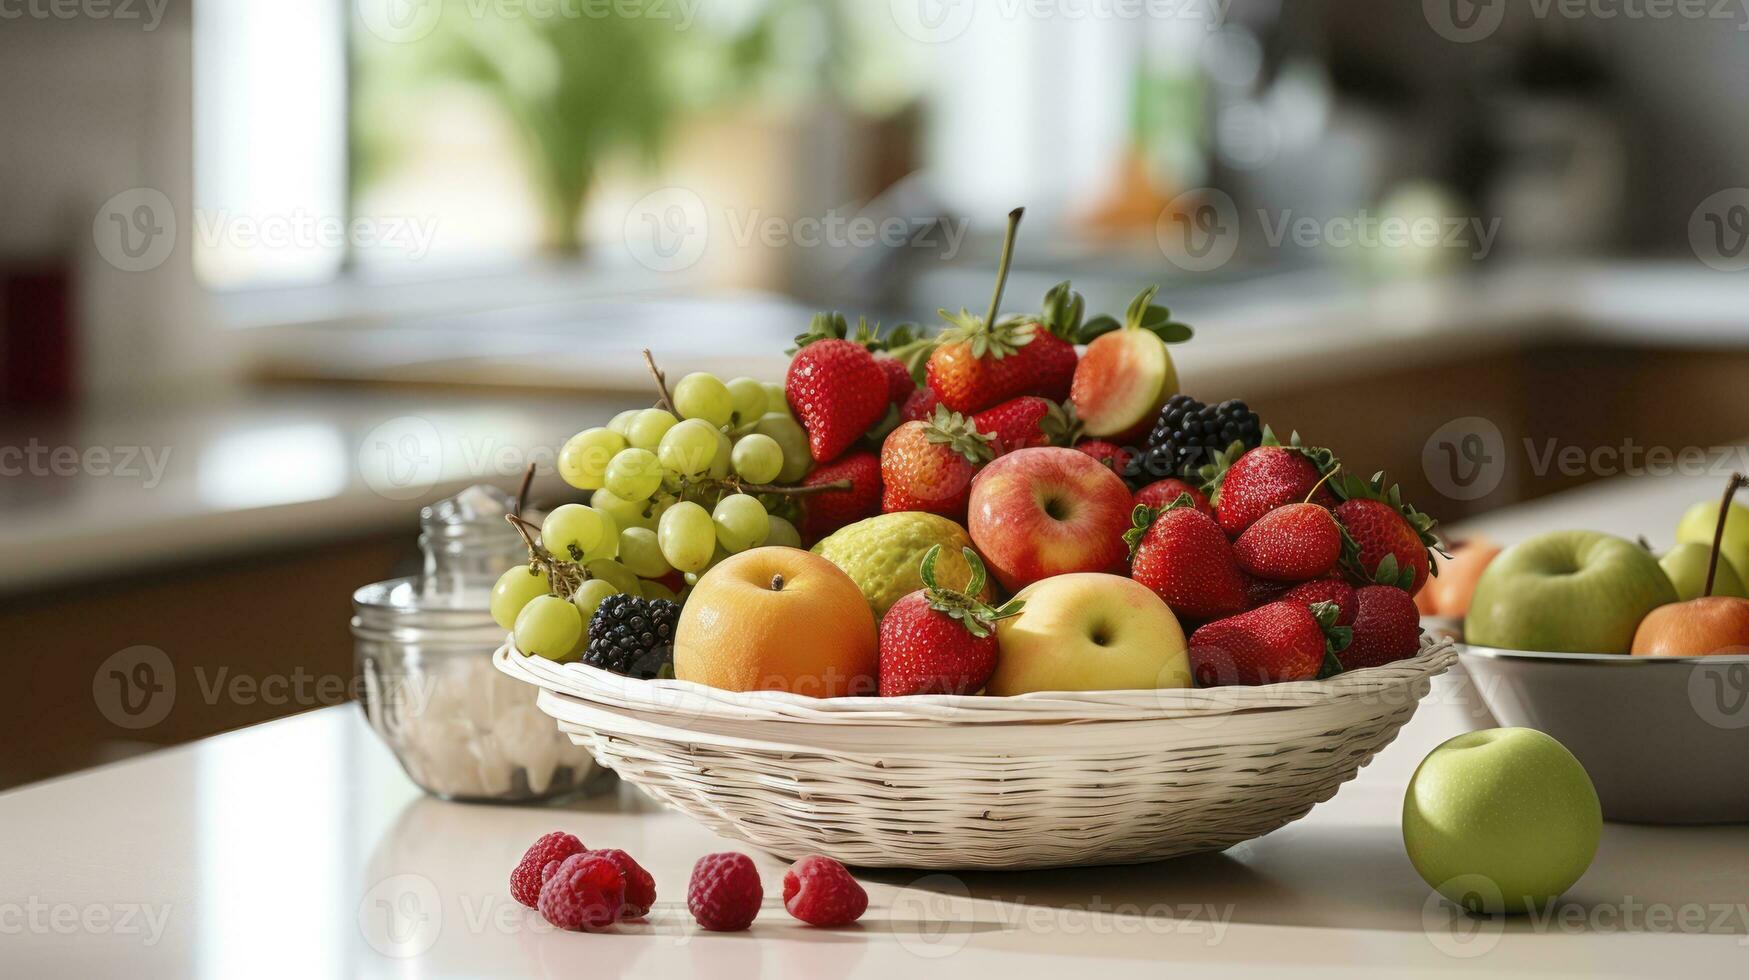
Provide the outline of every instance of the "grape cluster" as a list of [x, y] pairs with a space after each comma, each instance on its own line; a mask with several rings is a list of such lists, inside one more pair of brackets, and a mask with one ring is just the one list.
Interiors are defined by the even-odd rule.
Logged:
[[766, 544], [800, 546], [800, 536], [791, 521], [770, 512], [783, 498], [760, 493], [758, 487], [798, 482], [812, 464], [806, 433], [789, 411], [782, 385], [741, 377], [726, 382], [701, 371], [684, 376], [672, 390], [671, 408], [634, 409], [616, 415], [606, 426], [582, 430], [565, 442], [557, 458], [558, 473], [571, 487], [591, 492], [588, 504], [567, 504], [550, 511], [540, 529], [541, 546], [554, 561], [582, 566], [581, 584], [569, 589], [538, 561], [515, 567], [501, 576], [492, 593], [492, 614], [500, 626], [513, 631], [517, 649], [561, 661], [580, 656], [587, 647], [590, 621], [606, 597], [619, 594], [678, 602], [696, 578], [729, 555]]
[[1210, 406], [1187, 395], [1176, 394], [1167, 401], [1149, 437], [1139, 479], [1143, 482], [1172, 477], [1195, 481], [1202, 466], [1214, 462], [1217, 454], [1237, 441], [1249, 450], [1262, 442], [1261, 420], [1242, 400], [1232, 399]]

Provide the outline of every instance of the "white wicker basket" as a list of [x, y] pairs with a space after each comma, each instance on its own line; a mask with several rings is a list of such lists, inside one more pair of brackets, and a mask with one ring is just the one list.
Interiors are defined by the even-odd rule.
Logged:
[[494, 657], [499, 670], [543, 688], [537, 703], [564, 731], [622, 777], [722, 834], [789, 858], [820, 852], [851, 865], [941, 869], [1028, 868], [1141, 862], [1224, 848], [1276, 830], [1328, 798], [1397, 733], [1429, 690], [1430, 679], [1456, 661], [1452, 641], [1426, 639], [1417, 657], [1316, 681], [1249, 687], [1151, 691], [1059, 692], [1007, 697], [812, 698], [776, 692], [730, 693], [680, 681], [636, 681], [577, 663], [559, 664], [502, 647]]

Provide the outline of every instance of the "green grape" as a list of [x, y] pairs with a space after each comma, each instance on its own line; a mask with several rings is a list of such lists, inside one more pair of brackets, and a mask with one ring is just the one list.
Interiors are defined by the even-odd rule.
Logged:
[[667, 431], [678, 422], [674, 415], [663, 409], [652, 408], [640, 411], [628, 425], [625, 435], [629, 444], [633, 447], [644, 450], [654, 451]]
[[606, 468], [604, 487], [616, 496], [629, 501], [645, 501], [660, 488], [662, 479], [662, 467], [655, 453], [648, 449], [640, 448], [628, 448], [615, 455]]
[[659, 546], [664, 557], [672, 567], [685, 572], [701, 571], [708, 566], [716, 543], [716, 530], [710, 514], [699, 504], [689, 501], [683, 501], [675, 504], [662, 515], [657, 528]]
[[784, 459], [783, 451], [774, 439], [764, 434], [754, 433], [743, 438], [734, 444], [731, 459], [736, 473], [744, 480], [759, 484], [766, 484], [776, 478], [782, 470]]
[[765, 390], [767, 397], [765, 408], [766, 414], [778, 414], [793, 417], [792, 413], [787, 401], [787, 393], [783, 384], [775, 382], [763, 382], [762, 386]]
[[616, 414], [606, 426], [609, 430], [625, 436], [632, 420], [644, 410], [640, 409], [629, 409]]
[[551, 583], [547, 574], [527, 564], [519, 564], [501, 574], [491, 591], [489, 605], [493, 620], [501, 627], [507, 630], [513, 629], [517, 615], [528, 602], [551, 591]]
[[610, 517], [620, 529], [642, 526], [654, 529], [654, 521], [644, 516], [646, 501], [627, 501], [604, 488], [595, 491], [591, 496], [590, 503], [596, 510]]
[[711, 461], [707, 475], [714, 479], [721, 479], [727, 476], [732, 464], [732, 456], [733, 448], [732, 443], [726, 433], [717, 429], [717, 450]]
[[718, 432], [710, 423], [701, 419], [687, 419], [677, 424], [664, 435], [657, 450], [658, 459], [663, 467], [683, 477], [697, 477], [709, 470], [719, 449]]
[[772, 515], [768, 517], [770, 528], [764, 545], [798, 548], [802, 546], [799, 532], [791, 522], [782, 517]]
[[602, 486], [606, 466], [613, 456], [627, 446], [623, 435], [606, 428], [596, 427], [574, 434], [561, 448], [557, 461], [557, 470], [566, 483], [578, 489], [595, 490]]
[[662, 493], [656, 496], [648, 508], [650, 515], [639, 525], [654, 530], [657, 526], [662, 515], [680, 499], [672, 494]]
[[576, 647], [583, 630], [583, 625], [579, 611], [569, 600], [548, 594], [531, 600], [518, 615], [513, 628], [515, 647], [525, 655], [537, 655], [551, 660], [560, 661], [567, 659]]
[[585, 551], [583, 559], [586, 562], [617, 557], [619, 545], [619, 525], [612, 515], [598, 510], [596, 514], [603, 524], [602, 534], [596, 546]]
[[615, 587], [617, 591], [639, 595], [638, 576], [618, 561], [604, 560], [590, 561], [585, 567], [591, 578], [604, 580]]
[[648, 529], [636, 527], [624, 529], [620, 534], [619, 561], [626, 567], [642, 578], [658, 578], [672, 571], [671, 567], [662, 554], [656, 533]]
[[753, 427], [753, 432], [768, 436], [777, 442], [783, 457], [783, 466], [776, 478], [779, 483], [792, 484], [802, 479], [811, 468], [812, 460], [806, 433], [800, 424], [788, 415], [768, 412]]
[[727, 386], [713, 375], [702, 372], [694, 372], [683, 377], [673, 390], [673, 402], [676, 409], [684, 418], [705, 420], [715, 427], [727, 426], [731, 421], [734, 409], [734, 401]]
[[739, 493], [726, 496], [717, 504], [712, 515], [718, 541], [727, 552], [736, 553], [758, 546], [768, 538], [770, 527], [766, 510], [756, 498], [748, 494]]
[[609, 534], [618, 535], [609, 518], [589, 506], [578, 504], [564, 504], [548, 514], [541, 527], [541, 542], [556, 559], [572, 561], [584, 561], [591, 551], [600, 548]]
[[765, 388], [760, 382], [748, 377], [736, 377], [725, 384], [732, 401], [732, 424], [740, 425], [757, 419], [767, 411], [767, 396]]
[[662, 599], [673, 602], [680, 602], [678, 595], [661, 582], [650, 580], [643, 580], [641, 584], [641, 593], [644, 599]]
[[703, 573], [685, 572], [682, 577], [688, 587], [696, 585]]
[[607, 596], [615, 594], [620, 591], [613, 583], [604, 578], [593, 578], [583, 582], [572, 597], [572, 601], [577, 608], [584, 626], [583, 637], [579, 645], [586, 646], [588, 626], [600, 604]]

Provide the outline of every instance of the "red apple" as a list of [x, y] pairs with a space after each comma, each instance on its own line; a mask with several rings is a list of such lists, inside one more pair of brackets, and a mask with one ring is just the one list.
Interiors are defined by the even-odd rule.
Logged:
[[1119, 572], [1128, 553], [1123, 536], [1131, 525], [1132, 499], [1122, 480], [1092, 457], [1072, 449], [1039, 446], [1010, 453], [985, 466], [974, 479], [970, 494], [968, 529], [976, 547], [1003, 586], [1011, 592], [1046, 577], [1075, 572]]

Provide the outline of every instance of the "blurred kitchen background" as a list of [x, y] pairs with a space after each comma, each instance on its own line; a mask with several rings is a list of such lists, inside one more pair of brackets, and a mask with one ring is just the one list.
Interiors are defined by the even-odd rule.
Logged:
[[[1006, 211], [1027, 206], [1006, 308], [1028, 310], [1061, 278], [1113, 313], [1149, 282], [1199, 336], [1175, 352], [1186, 391], [1208, 401], [1244, 397], [1270, 422], [1398, 479], [1422, 508], [1449, 522], [1611, 473], [1538, 462], [1525, 447], [1713, 446], [1749, 436], [1741, 379], [1749, 361], [1749, 129], [1740, 124], [1749, 84], [1749, 14], [1733, 5], [1344, 0], [21, 0], [0, 5], [0, 554], [0, 788], [342, 699], [352, 672], [349, 598], [354, 587], [414, 568], [419, 507], [475, 482], [509, 487], [574, 431], [652, 398], [638, 351], [648, 345], [665, 368], [780, 379], [786, 342], [821, 308], [931, 323], [938, 307], [983, 309]], [[105, 663], [139, 646], [165, 652], [180, 687], [163, 715], [116, 707]], [[228, 670], [259, 685], [251, 696], [208, 683]], [[563, 487], [543, 476], [536, 497], [563, 500]], [[1495, 463], [1478, 484], [1476, 445]]]

